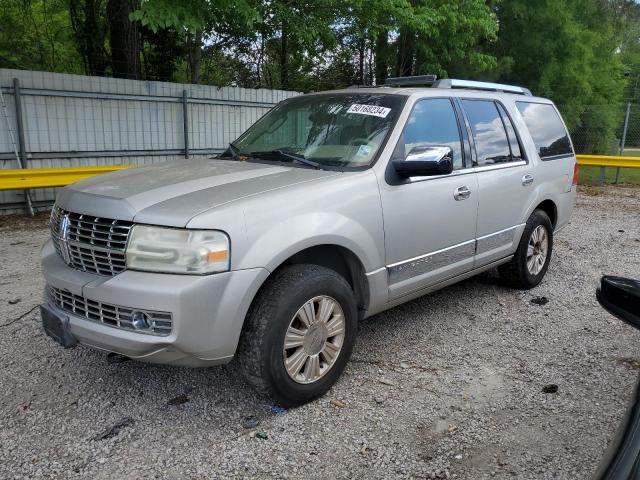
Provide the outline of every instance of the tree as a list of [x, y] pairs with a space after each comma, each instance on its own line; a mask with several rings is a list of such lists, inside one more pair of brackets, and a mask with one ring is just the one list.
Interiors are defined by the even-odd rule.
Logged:
[[83, 73], [82, 61], [78, 54], [75, 45], [74, 33], [71, 27], [66, 0], [3, 0], [0, 10], [0, 67], [5, 68], [31, 69], [58, 72]]
[[107, 5], [106, 9], [108, 21], [112, 69], [113, 77], [136, 79], [140, 77], [140, 61], [141, 39], [139, 27], [137, 22], [131, 20], [131, 15], [140, 7], [139, 0], [107, 0]]
[[212, 57], [219, 58], [218, 51], [231, 43], [231, 39], [235, 40], [238, 44], [242, 43], [245, 36], [256, 36], [252, 31], [254, 22], [259, 18], [257, 7], [252, 0], [146, 0], [130, 16], [131, 20], [139, 22], [148, 31], [155, 33], [165, 29], [175, 31], [183, 46], [182, 53], [191, 83], [199, 83], [201, 79], [201, 67], [204, 57], [204, 43], [211, 52], [216, 51], [214, 56], [209, 55], [208, 64]]
[[89, 75], [104, 76], [106, 73], [108, 63], [108, 55], [105, 47], [107, 34], [107, 27], [105, 5], [105, 0], [69, 0], [69, 12], [71, 25], [75, 34], [76, 44], [83, 61], [85, 73]]
[[535, 94], [553, 99], [561, 110], [579, 150], [600, 151], [606, 150], [612, 141], [621, 118], [619, 106], [625, 83], [619, 50], [621, 32], [616, 32], [613, 27], [612, 2], [601, 0], [535, 0], [512, 0], [500, 3], [495, 9], [500, 22], [500, 35], [493, 51], [500, 59], [501, 70], [496, 71], [497, 80], [524, 85], [532, 89]]
[[364, 81], [365, 52], [370, 52], [369, 78], [375, 77], [377, 83], [383, 83], [388, 75], [401, 76], [430, 73], [446, 76], [461, 70], [460, 66], [464, 65], [468, 73], [473, 74], [492, 68], [497, 63], [493, 55], [481, 50], [480, 45], [495, 40], [498, 26], [496, 17], [483, 0], [359, 0], [350, 2], [342, 21], [348, 36], [353, 37], [349, 43], [359, 59], [360, 78]]

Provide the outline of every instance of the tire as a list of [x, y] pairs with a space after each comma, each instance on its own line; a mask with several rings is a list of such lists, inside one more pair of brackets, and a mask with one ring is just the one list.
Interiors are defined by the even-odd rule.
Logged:
[[[261, 290], [254, 301], [247, 316], [238, 348], [237, 361], [240, 369], [247, 380], [259, 393], [269, 396], [280, 406], [292, 407], [304, 404], [325, 394], [337, 380], [346, 366], [353, 348], [357, 331], [357, 306], [354, 293], [345, 279], [333, 270], [315, 265], [291, 265], [278, 270]], [[290, 348], [284, 349], [286, 334]], [[285, 367], [285, 358], [290, 368]]]
[[[528, 219], [520, 241], [514, 257], [509, 263], [499, 267], [498, 270], [501, 278], [506, 285], [520, 289], [530, 289], [540, 284], [548, 268], [553, 248], [553, 227], [548, 215], [543, 210], [535, 210]], [[541, 255], [544, 247], [546, 237], [546, 252], [543, 259]]]

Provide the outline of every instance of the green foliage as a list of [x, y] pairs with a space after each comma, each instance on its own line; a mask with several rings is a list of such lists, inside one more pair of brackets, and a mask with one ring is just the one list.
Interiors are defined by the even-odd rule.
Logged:
[[59, 72], [82, 73], [82, 61], [75, 46], [74, 37], [65, 0], [0, 0], [0, 67], [9, 68], [43, 70]]
[[[442, 77], [486, 79], [529, 86], [535, 94], [550, 97], [559, 105], [580, 151], [610, 152], [619, 141], [625, 101], [640, 103], [640, 4], [632, 0], [143, 0], [126, 19], [136, 28], [115, 30], [133, 32], [137, 36], [131, 50], [137, 68], [130, 69], [138, 78], [309, 91], [383, 82], [387, 76], [435, 73]], [[0, 0], [0, 67], [19, 68], [107, 75], [113, 72], [113, 29], [107, 4], [116, 0]], [[640, 122], [640, 109], [633, 109], [631, 122]]]
[[131, 15], [131, 21], [138, 21], [144, 26], [155, 32], [161, 29], [171, 28], [188, 30], [193, 32], [200, 31], [208, 27], [242, 24], [247, 28], [251, 28], [251, 24], [258, 19], [257, 11], [250, 1], [238, 0], [148, 0], [141, 4], [141, 8]]
[[479, 73], [495, 67], [497, 63], [494, 56], [479, 49], [479, 43], [495, 41], [498, 29], [498, 24], [495, 16], [483, 0], [459, 0], [453, 1], [440, 0], [427, 2], [417, 9], [415, 23], [418, 27], [417, 53], [419, 62], [415, 73], [436, 73], [443, 77], [454, 76], [460, 72], [467, 76], [475, 76]]
[[501, 71], [496, 72], [498, 80], [525, 85], [532, 89], [535, 94], [553, 99], [559, 106], [570, 130], [577, 141], [578, 150], [597, 152], [606, 151], [613, 140], [621, 119], [620, 108], [625, 81], [619, 50], [620, 46], [620, 32], [614, 28], [614, 3], [600, 0], [511, 0], [501, 2], [495, 9], [500, 21], [500, 32], [494, 51], [500, 59]]

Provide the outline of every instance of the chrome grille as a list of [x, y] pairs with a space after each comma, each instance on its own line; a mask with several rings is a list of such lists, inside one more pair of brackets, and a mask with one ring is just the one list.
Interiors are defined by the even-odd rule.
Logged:
[[[51, 215], [50, 227], [55, 248], [58, 254], [70, 265], [80, 270], [107, 276], [115, 275], [126, 269], [125, 250], [129, 233], [133, 224], [132, 222], [116, 220], [69, 212], [55, 206]], [[67, 233], [61, 231], [62, 222], [65, 216], [68, 223], [65, 229]]]
[[[162, 336], [170, 335], [172, 328], [172, 314], [167, 312], [144, 310], [103, 303], [85, 298], [57, 288], [48, 286], [50, 300], [59, 308], [71, 314], [113, 327], [137, 332]], [[152, 326], [147, 330], [139, 330], [134, 328], [132, 322], [132, 312], [141, 312], [146, 315]]]

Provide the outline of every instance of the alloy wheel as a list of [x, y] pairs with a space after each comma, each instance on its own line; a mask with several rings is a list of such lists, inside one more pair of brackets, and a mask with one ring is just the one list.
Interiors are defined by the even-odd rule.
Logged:
[[285, 368], [291, 379], [298, 383], [305, 384], [316, 382], [326, 374], [335, 363], [341, 351], [344, 342], [346, 325], [343, 309], [336, 300], [328, 296], [317, 296], [307, 301], [294, 315], [285, 334], [283, 353]]
[[538, 275], [543, 268], [545, 264], [548, 254], [549, 240], [546, 228], [542, 225], [538, 225], [533, 231], [529, 240], [527, 251], [527, 267], [530, 274], [534, 275]]

